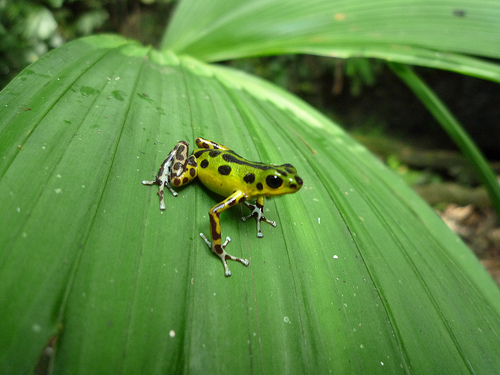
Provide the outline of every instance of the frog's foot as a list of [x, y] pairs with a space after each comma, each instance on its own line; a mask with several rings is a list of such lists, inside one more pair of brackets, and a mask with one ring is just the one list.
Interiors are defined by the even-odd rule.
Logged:
[[244, 217], [242, 217], [242, 220], [245, 221], [252, 217], [255, 217], [257, 225], [257, 235], [258, 239], [263, 237], [263, 233], [261, 231], [261, 221], [264, 221], [269, 224], [276, 228], [277, 224], [275, 221], [268, 220], [264, 215], [263, 212], [263, 206], [257, 203], [253, 204], [249, 203], [245, 201], [243, 203], [253, 211], [248, 216]]
[[227, 260], [232, 260], [237, 261], [241, 263], [246, 266], [250, 265], [249, 264], [249, 260], [235, 257], [225, 252], [225, 248], [230, 241], [231, 241], [231, 237], [227, 237], [224, 243], [219, 245], [215, 244], [213, 248], [212, 244], [204, 234], [200, 232], [200, 237], [204, 240], [207, 245], [212, 251], [215, 254], [220, 258], [223, 263], [225, 271], [225, 276], [227, 277], [231, 276], [231, 272], [227, 264]]
[[164, 187], [165, 185], [170, 192], [171, 192], [174, 197], [177, 197], [178, 193], [169, 185], [169, 181], [167, 180], [164, 182], [158, 179], [157, 180], [151, 181], [145, 181], [147, 180], [142, 181], [143, 186], [144, 185], [152, 185], [156, 183], [159, 185], [159, 189], [157, 194], [159, 195], [160, 199], [160, 210], [165, 210], [164, 191]]

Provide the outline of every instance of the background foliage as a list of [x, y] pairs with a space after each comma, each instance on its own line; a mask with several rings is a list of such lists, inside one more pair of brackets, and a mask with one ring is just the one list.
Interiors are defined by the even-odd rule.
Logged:
[[99, 32], [113, 32], [128, 36], [145, 43], [158, 44], [169, 14], [175, 2], [170, 0], [152, 1], [127, 1], [59, 0], [35, 1], [25, 0], [11, 1], [5, 0], [0, 2], [0, 87], [4, 87], [21, 69], [41, 56], [49, 50], [59, 46], [69, 40]]

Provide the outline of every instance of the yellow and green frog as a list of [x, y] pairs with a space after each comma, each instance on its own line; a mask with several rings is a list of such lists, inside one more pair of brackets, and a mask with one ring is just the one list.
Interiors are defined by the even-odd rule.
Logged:
[[227, 264], [227, 260], [235, 260], [248, 267], [249, 260], [236, 257], [229, 254], [224, 250], [231, 240], [228, 236], [222, 244], [220, 215], [223, 211], [240, 203], [244, 204], [251, 209], [250, 215], [242, 218], [244, 222], [251, 217], [256, 218], [257, 228], [257, 237], [263, 238], [260, 226], [261, 220], [275, 227], [277, 222], [266, 219], [263, 212], [265, 197], [294, 193], [300, 190], [303, 185], [303, 180], [298, 176], [296, 168], [289, 164], [279, 165], [248, 161], [233, 151], [222, 145], [213, 141], [198, 137], [196, 141], [197, 148], [188, 156], [188, 144], [185, 140], [178, 142], [161, 165], [155, 180], [151, 181], [141, 181], [145, 185], [159, 184], [160, 209], [165, 211], [164, 192], [164, 186], [176, 197], [177, 193], [171, 186], [178, 187], [188, 184], [196, 178], [209, 189], [225, 198], [209, 210], [210, 226], [210, 241], [202, 232], [200, 235], [212, 252], [220, 258], [224, 266], [226, 277], [231, 276], [231, 272]]

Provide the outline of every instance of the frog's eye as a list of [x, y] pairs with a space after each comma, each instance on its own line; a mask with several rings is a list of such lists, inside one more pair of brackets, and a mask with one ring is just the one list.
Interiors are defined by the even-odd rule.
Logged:
[[266, 184], [271, 188], [276, 189], [280, 187], [283, 183], [283, 180], [279, 177], [275, 175], [270, 175], [266, 177]]

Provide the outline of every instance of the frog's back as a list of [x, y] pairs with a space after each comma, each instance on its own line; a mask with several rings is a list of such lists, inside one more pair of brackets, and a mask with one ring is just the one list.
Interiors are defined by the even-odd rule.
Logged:
[[203, 184], [211, 190], [223, 196], [228, 196], [236, 191], [240, 191], [244, 193], [248, 199], [260, 196], [279, 195], [296, 192], [302, 187], [302, 179], [298, 176], [295, 168], [291, 164], [275, 165], [249, 161], [230, 150], [208, 149], [196, 149], [193, 153], [198, 163], [198, 177]]

